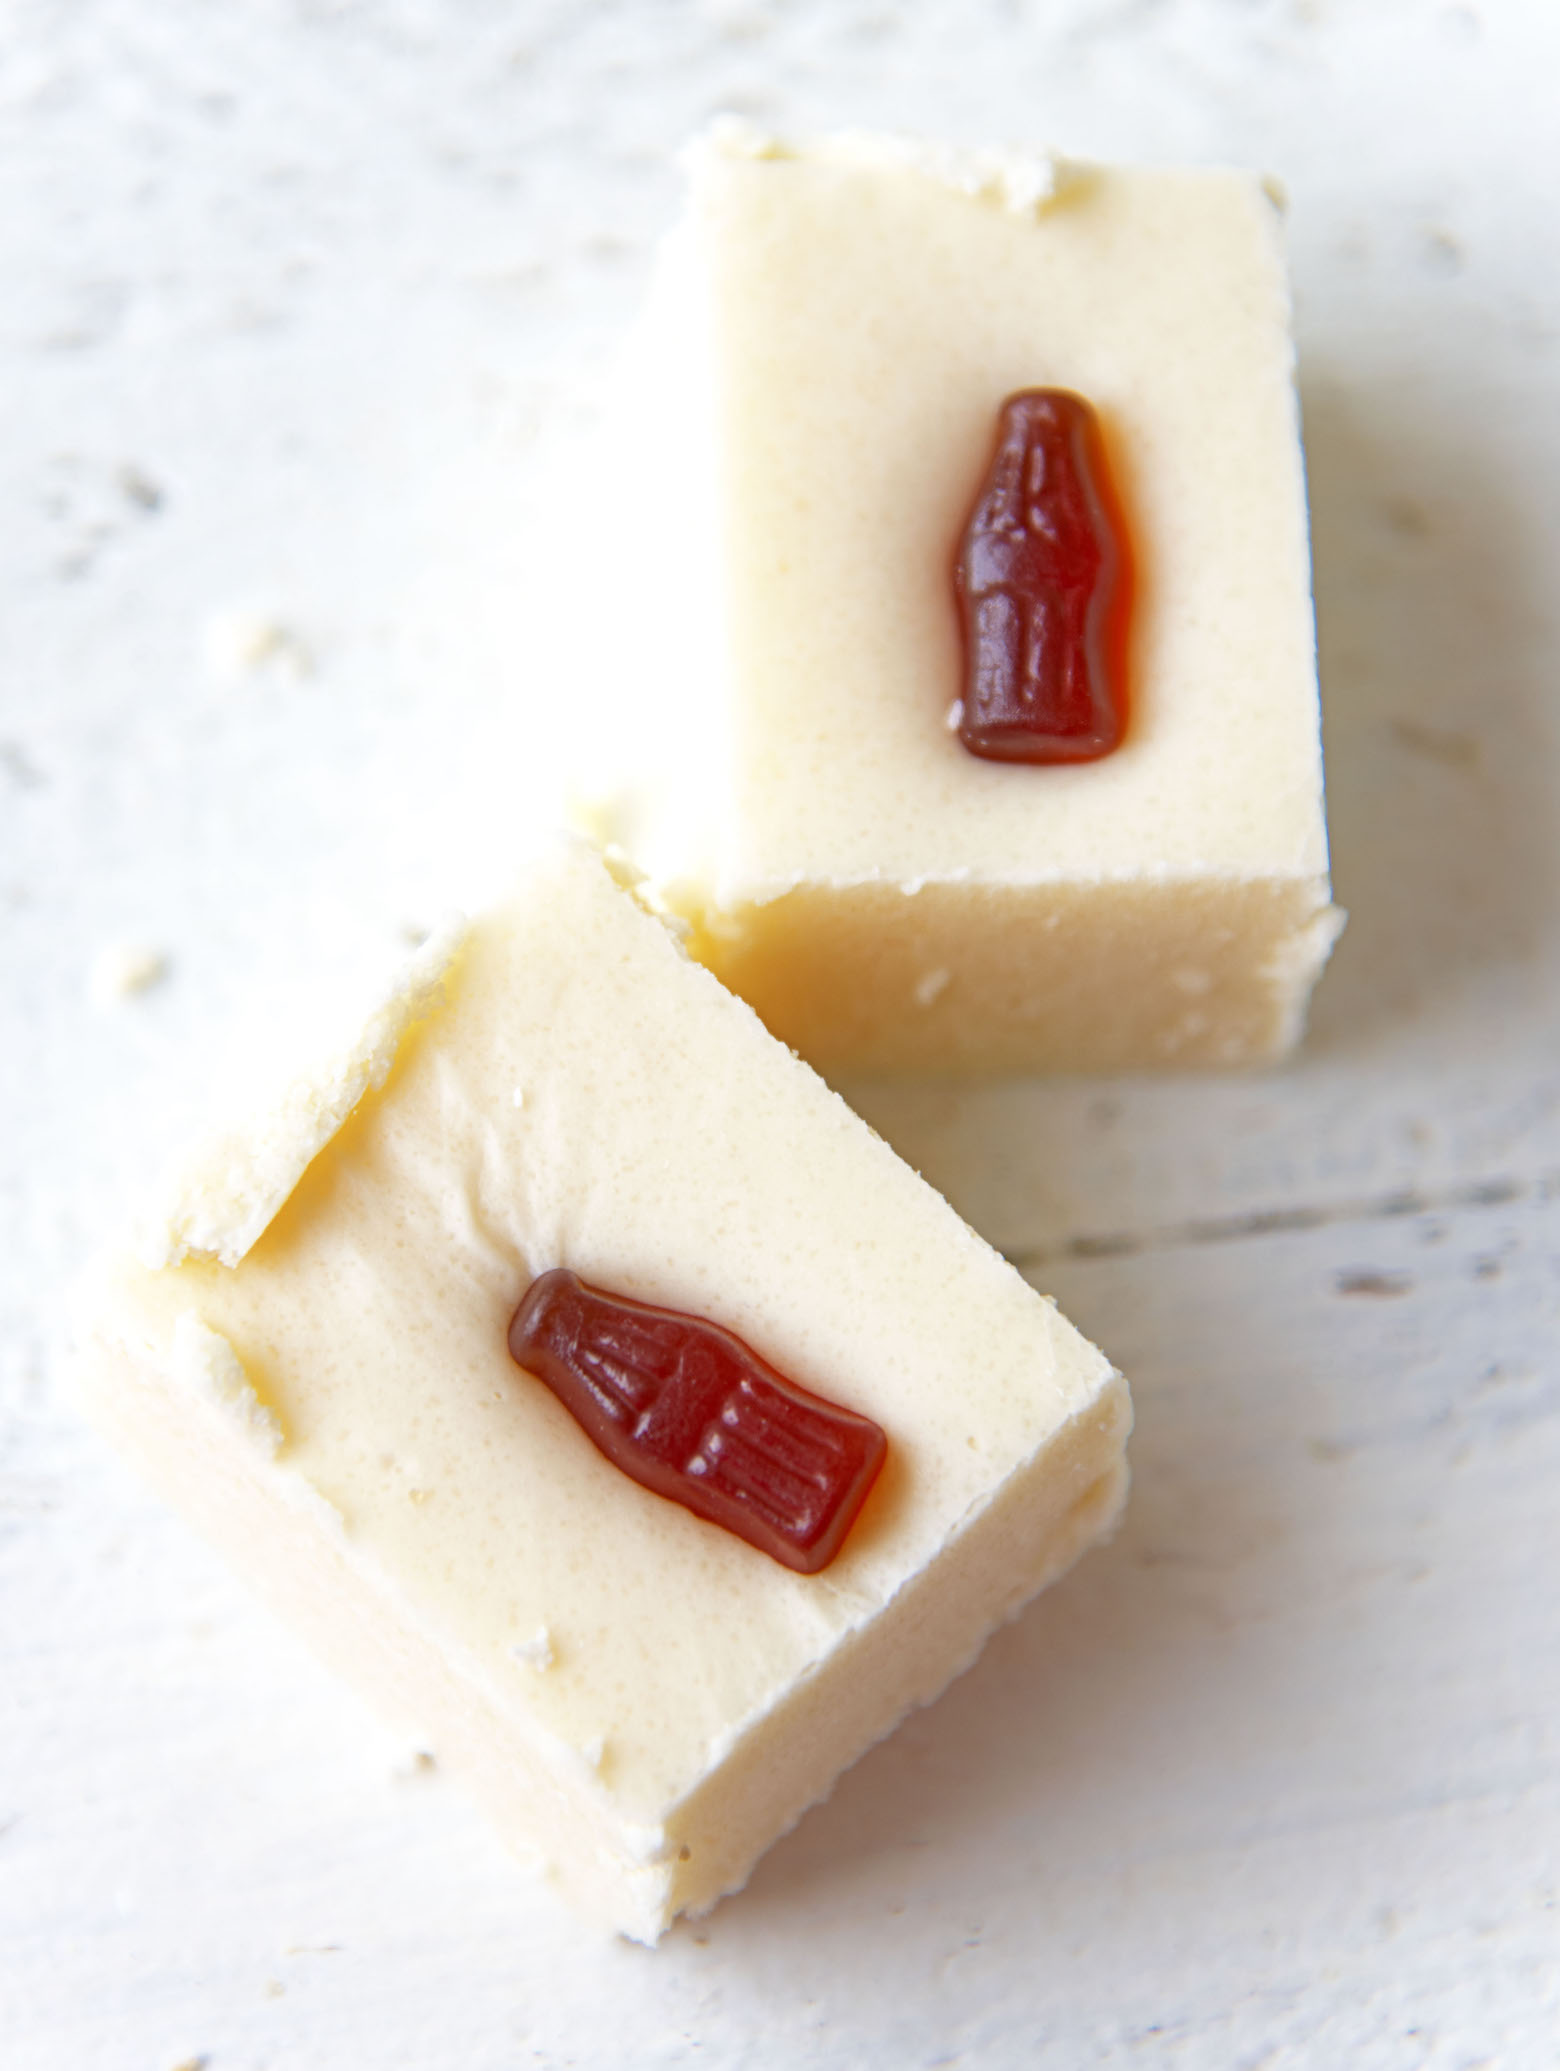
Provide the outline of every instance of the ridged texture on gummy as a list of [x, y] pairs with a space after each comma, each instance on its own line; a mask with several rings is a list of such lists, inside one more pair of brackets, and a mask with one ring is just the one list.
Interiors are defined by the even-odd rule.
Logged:
[[698, 1318], [608, 1294], [557, 1268], [534, 1281], [510, 1324], [509, 1345], [514, 1360], [547, 1384], [603, 1454], [633, 1480], [741, 1537], [794, 1571], [815, 1574], [835, 1558], [882, 1465], [887, 1441], [879, 1425], [793, 1385], [749, 1349], [733, 1332]]
[[1130, 559], [1096, 414], [1085, 399], [1063, 389], [1033, 389], [1010, 395], [1001, 407], [996, 450], [963, 536], [955, 577], [965, 645], [965, 675], [958, 736], [970, 753], [986, 759], [1044, 764], [1095, 760], [1117, 747], [1125, 730], [1127, 701], [1125, 668]]

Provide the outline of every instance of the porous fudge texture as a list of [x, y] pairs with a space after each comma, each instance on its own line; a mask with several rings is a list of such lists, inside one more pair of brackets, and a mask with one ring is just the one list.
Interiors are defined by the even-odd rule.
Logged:
[[[334, 1661], [410, 1723], [589, 1915], [645, 1942], [744, 1882], [758, 1856], [863, 1750], [973, 1659], [987, 1634], [1112, 1525], [1124, 1496], [1129, 1396], [1110, 1364], [730, 995], [583, 847], [561, 848], [498, 909], [439, 937], [357, 1040], [253, 1129], [230, 1136], [153, 1228], [144, 1259], [105, 1268], [81, 1372], [91, 1408], [164, 1488]], [[807, 1578], [632, 1481], [602, 1457], [552, 1393], [509, 1358], [506, 1329], [529, 1282], [556, 1265], [621, 1294], [724, 1323], [795, 1383], [882, 1424], [890, 1451], [867, 1504], [834, 1564]]]
[[[688, 218], [672, 237], [620, 390], [613, 449], [614, 509], [642, 512], [633, 684], [659, 730], [641, 756], [653, 773], [617, 824], [693, 927], [693, 948], [784, 1039], [825, 1070], [1088, 1071], [1261, 1062], [1289, 1050], [1340, 922], [1329, 895], [1304, 489], [1278, 207], [1260, 180], [1238, 172], [1116, 170], [1045, 159], [969, 159], [865, 137], [789, 147], [728, 124], [692, 150]], [[991, 457], [1003, 398], [1033, 386], [1077, 390], [1098, 410], [1136, 566], [1126, 742], [1099, 763], [1017, 768], [975, 760], [948, 724], [964, 666], [951, 576], [960, 536]]]

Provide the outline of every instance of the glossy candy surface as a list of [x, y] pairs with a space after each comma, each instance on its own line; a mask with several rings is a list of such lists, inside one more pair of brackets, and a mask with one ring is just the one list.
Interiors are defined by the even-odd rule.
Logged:
[[1065, 390], [1029, 390], [1010, 396], [1002, 406], [995, 454], [964, 534], [954, 575], [967, 658], [958, 738], [970, 753], [993, 760], [1054, 763], [1099, 759], [1119, 744], [1127, 725], [1126, 640], [1131, 573], [1126, 535], [1111, 483], [1097, 418], [1086, 400]]
[[887, 1439], [877, 1424], [794, 1386], [722, 1326], [595, 1290], [566, 1269], [544, 1273], [529, 1287], [510, 1324], [508, 1343], [514, 1360], [550, 1388], [603, 1453], [634, 1480], [734, 1533], [795, 1571], [814, 1574], [834, 1559], [882, 1465]]

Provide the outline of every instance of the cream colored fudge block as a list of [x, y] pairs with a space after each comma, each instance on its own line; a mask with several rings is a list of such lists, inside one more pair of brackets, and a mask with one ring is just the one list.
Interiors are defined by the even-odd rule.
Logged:
[[[108, 1268], [83, 1366], [90, 1406], [178, 1503], [345, 1669], [410, 1721], [588, 1913], [644, 1941], [743, 1883], [760, 1853], [872, 1742], [970, 1662], [988, 1633], [1111, 1526], [1124, 1496], [1128, 1393], [1112, 1367], [926, 1186], [580, 846], [548, 858], [507, 904], [433, 944], [361, 1038], [247, 1136], [230, 1138], [153, 1230], [145, 1261]], [[821, 1575], [803, 1577], [624, 1477], [506, 1351], [509, 1318], [533, 1276], [560, 1264], [615, 1292], [724, 1323], [798, 1384], [877, 1420], [889, 1435], [888, 1462], [840, 1555]]]
[[[637, 703], [657, 715], [663, 744], [621, 835], [695, 924], [694, 948], [788, 1042], [825, 1069], [1093, 1070], [1267, 1060], [1289, 1049], [1340, 921], [1329, 899], [1304, 491], [1278, 209], [1260, 180], [1237, 172], [1116, 170], [1047, 160], [966, 158], [849, 136], [794, 149], [727, 126], [692, 151], [690, 209], [669, 246], [626, 377], [613, 447], [614, 491], [647, 499], [631, 679]], [[1136, 559], [1129, 735], [1117, 753], [1082, 767], [1013, 767], [973, 759], [947, 724], [963, 670], [951, 572], [958, 540], [989, 461], [1002, 399], [1035, 385], [1079, 390], [1099, 411]]]

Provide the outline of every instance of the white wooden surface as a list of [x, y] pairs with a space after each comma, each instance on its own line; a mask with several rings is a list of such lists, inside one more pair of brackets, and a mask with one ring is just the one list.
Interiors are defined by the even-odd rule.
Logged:
[[[1560, 2062], [1560, 1355], [1560, 1116], [1555, 547], [1560, 538], [1560, 290], [1553, 107], [1560, 15], [1546, 0], [1058, 0], [429, 1], [356, 7], [319, 0], [12, 0], [0, 10], [0, 1060], [0, 2063], [24, 2071], [117, 2067], [754, 2066], [1533, 2067]], [[375, 1726], [79, 1426], [54, 1393], [73, 1275], [201, 1101], [211, 1053], [289, 980], [317, 989], [375, 965], [442, 903], [452, 852], [526, 814], [525, 737], [553, 689], [525, 669], [523, 529], [539, 452], [632, 305], [676, 196], [668, 148], [718, 106], [794, 127], [852, 123], [1053, 142], [1084, 155], [1260, 162], [1288, 183], [1312, 478], [1337, 884], [1354, 917], [1294, 1071], [1240, 1082], [851, 1089], [869, 1116], [1129, 1370], [1140, 1402], [1136, 1497], [1122, 1538], [998, 1639], [974, 1673], [850, 1774], [733, 1901], [653, 1954], [585, 1936], [512, 1866], [446, 1783]], [[99, 957], [130, 944], [167, 958], [161, 983], [94, 1008]], [[231, 681], [218, 666], [240, 611], [267, 612], [291, 644]], [[470, 756], [499, 707], [517, 716], [503, 755]]]

